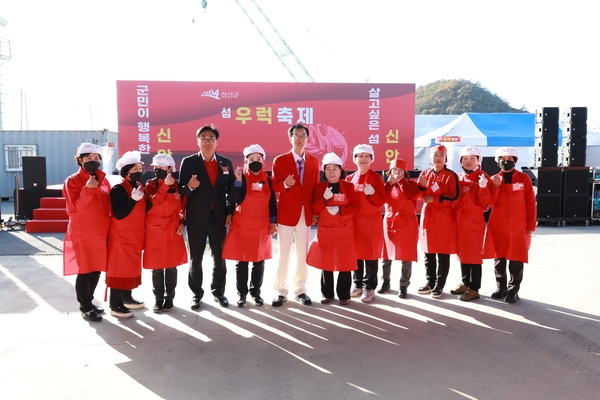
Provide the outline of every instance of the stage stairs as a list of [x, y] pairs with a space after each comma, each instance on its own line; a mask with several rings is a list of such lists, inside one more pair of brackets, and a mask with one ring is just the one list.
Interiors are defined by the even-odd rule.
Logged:
[[55, 233], [66, 232], [69, 220], [66, 210], [66, 202], [64, 197], [44, 197], [40, 199], [40, 208], [34, 209], [33, 212], [33, 219], [26, 222], [26, 233]]

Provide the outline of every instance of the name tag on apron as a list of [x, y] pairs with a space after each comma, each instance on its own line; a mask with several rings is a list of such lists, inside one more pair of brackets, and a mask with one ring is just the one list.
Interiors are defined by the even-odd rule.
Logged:
[[257, 182], [253, 183], [252, 182], [251, 189], [257, 191], [261, 191], [263, 187], [263, 184], [261, 183], [255, 183]]
[[338, 194], [334, 194], [333, 196], [333, 200], [337, 202], [344, 202], [346, 199], [346, 195], [344, 193], [340, 193]]
[[364, 192], [364, 189], [365, 185], [363, 184], [359, 184], [355, 185], [355, 191], [358, 192]]

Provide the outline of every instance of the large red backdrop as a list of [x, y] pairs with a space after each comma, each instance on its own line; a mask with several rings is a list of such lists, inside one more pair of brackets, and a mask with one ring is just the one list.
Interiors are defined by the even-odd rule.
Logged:
[[232, 159], [235, 167], [243, 164], [242, 148], [255, 143], [259, 144], [267, 151], [266, 168], [270, 169], [274, 157], [291, 149], [287, 131], [291, 125], [300, 122], [308, 126], [310, 133], [306, 151], [320, 160], [325, 153], [333, 151], [342, 158], [346, 170], [357, 169], [352, 160], [352, 148], [359, 143], [371, 144], [375, 150], [375, 159], [372, 169], [386, 170], [391, 160], [397, 157], [403, 158], [413, 169], [414, 143], [415, 84], [339, 83], [284, 83], [117, 81], [119, 155], [129, 150], [140, 150], [147, 167], [153, 155], [164, 152], [171, 154], [175, 159], [178, 167], [182, 158], [198, 151], [195, 133], [198, 128], [206, 124], [213, 124], [221, 131], [216, 152]]

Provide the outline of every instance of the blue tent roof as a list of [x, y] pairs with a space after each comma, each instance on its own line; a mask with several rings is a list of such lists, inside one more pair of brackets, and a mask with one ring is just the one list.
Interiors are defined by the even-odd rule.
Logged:
[[534, 146], [535, 142], [535, 115], [527, 113], [518, 114], [512, 113], [497, 113], [493, 114], [483, 113], [467, 113], [474, 124], [487, 138], [487, 146], [512, 146], [519, 147]]

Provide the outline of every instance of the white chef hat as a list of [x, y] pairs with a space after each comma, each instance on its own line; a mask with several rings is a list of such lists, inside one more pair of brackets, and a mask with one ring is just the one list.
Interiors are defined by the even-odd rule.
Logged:
[[481, 152], [477, 147], [470, 145], [461, 148], [460, 153], [460, 157], [465, 156], [472, 155], [477, 156], [480, 160], [481, 158]]
[[100, 146], [90, 143], [83, 143], [78, 147], [77, 152], [77, 157], [79, 157], [83, 154], [91, 153], [95, 153], [101, 155], [102, 155], [102, 149]]
[[171, 166], [174, 173], [176, 171], [175, 162], [172, 156], [168, 154], [164, 153], [162, 154], [157, 154], [153, 157], [151, 165], [154, 166], [166, 167]]
[[262, 155], [264, 161], [265, 158], [266, 160], [266, 154], [264, 150], [260, 145], [256, 144], [253, 144], [249, 146], [245, 148], [244, 148], [243, 152], [244, 158], [249, 157], [247, 156], [254, 153], [258, 153]]
[[116, 169], [120, 170], [125, 166], [127, 165], [139, 163], [144, 164], [141, 160], [141, 155], [139, 151], [133, 150], [135, 151], [129, 151], [123, 154], [118, 160], [116, 164]]
[[324, 155], [322, 161], [322, 165], [323, 171], [325, 170], [325, 166], [329, 164], [332, 164], [339, 165], [341, 169], [343, 166], [343, 162], [339, 156], [332, 152], [331, 152]]
[[518, 158], [518, 152], [516, 148], [512, 147], [502, 147], [504, 148], [497, 149], [495, 153], [496, 158], [498, 158], [504, 156], [510, 156]]
[[353, 159], [357, 154], [362, 153], [367, 153], [371, 155], [371, 158], [373, 162], [374, 160], [375, 154], [372, 146], [367, 144], [359, 144], [354, 147], [353, 152]]

